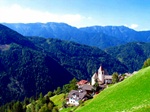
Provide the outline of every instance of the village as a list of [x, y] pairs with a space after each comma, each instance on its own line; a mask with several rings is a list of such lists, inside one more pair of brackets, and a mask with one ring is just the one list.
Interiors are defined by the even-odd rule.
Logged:
[[[81, 80], [78, 82], [77, 83], [78, 89], [76, 90], [72, 90], [70, 91], [66, 100], [67, 100], [67, 105], [78, 106], [82, 100], [82, 102], [83, 102], [89, 99], [93, 98], [94, 95], [97, 94], [104, 89], [108, 87], [108, 85], [113, 83], [112, 79], [113, 81], [112, 75], [109, 75], [107, 71], [101, 66], [100, 66], [97, 72], [95, 72], [91, 78], [91, 82], [90, 82], [86, 80]], [[120, 74], [118, 77], [118, 82], [122, 81], [126, 78], [130, 76], [131, 76], [137, 72], [133, 72], [132, 74], [130, 73], [126, 73], [123, 75]]]

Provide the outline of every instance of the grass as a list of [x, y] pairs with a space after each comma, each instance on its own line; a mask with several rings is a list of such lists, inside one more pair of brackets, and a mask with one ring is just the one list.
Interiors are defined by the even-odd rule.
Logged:
[[141, 105], [137, 107], [133, 107], [132, 109], [128, 110], [128, 112], [150, 112], [150, 105], [148, 104], [149, 105], [144, 104], [146, 105]]
[[83, 107], [83, 106], [88, 104], [92, 99], [90, 99], [84, 102], [78, 106], [75, 106], [64, 108], [61, 110], [59, 111], [62, 112], [73, 112], [77, 109]]
[[121, 111], [128, 112], [141, 112], [144, 110], [147, 112], [148, 109], [150, 112], [150, 67], [148, 67], [146, 68], [141, 70], [136, 74], [119, 83], [112, 86], [108, 88], [103, 91], [97, 96], [93, 99], [86, 105], [75, 110], [77, 111], [74, 112], [123, 112]]
[[58, 94], [60, 95], [56, 95], [50, 98], [58, 108], [58, 109], [62, 108], [62, 105], [65, 99], [65, 94]]
[[62, 112], [74, 112], [74, 110], [77, 110], [75, 109], [79, 107], [74, 107], [76, 106], [72, 107], [65, 108], [59, 111]]

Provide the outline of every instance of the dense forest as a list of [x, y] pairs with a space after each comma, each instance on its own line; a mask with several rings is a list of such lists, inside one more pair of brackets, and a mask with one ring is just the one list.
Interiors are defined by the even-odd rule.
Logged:
[[[14, 99], [19, 100], [17, 99], [22, 99], [26, 96], [29, 97], [33, 95], [39, 94], [41, 92], [45, 93], [50, 90], [52, 90], [69, 82], [73, 77], [69, 72], [60, 65], [53, 59], [48, 55], [37, 50], [38, 48], [24, 37], [13, 31], [5, 27], [2, 27], [4, 28], [0, 31], [2, 36], [1, 35], [0, 42], [0, 79], [0, 105], [5, 103]], [[6, 30], [8, 30], [8, 32], [4, 35]], [[19, 39], [15, 39], [18, 37], [16, 36], [20, 36]]]
[[146, 59], [150, 57], [150, 43], [138, 42], [131, 42], [133, 43], [129, 43], [124, 45], [119, 46], [106, 49], [105, 51], [111, 55], [111, 56], [115, 57], [121, 62], [128, 67], [129, 72], [132, 72], [140, 69], [143, 64], [143, 63]]
[[38, 97], [36, 98], [38, 99], [32, 98], [34, 97], [29, 98], [25, 98], [23, 101], [12, 101], [8, 103], [7, 103], [4, 105], [0, 106], [0, 112], [59, 112], [59, 111], [55, 104], [51, 101], [49, 96], [47, 95], [48, 96], [43, 96], [43, 95], [41, 92]]
[[[70, 80], [68, 84], [63, 85], [62, 89], [61, 87], [56, 87], [58, 88], [53, 91], [46, 92], [48, 93], [44, 95], [43, 95], [42, 91], [41, 93], [36, 95], [37, 96], [33, 96], [29, 98], [25, 97], [24, 100], [20, 101], [18, 100], [14, 100], [1, 106], [0, 107], [0, 112], [58, 112], [59, 110], [59, 109], [55, 103], [51, 100], [51, 97], [55, 96], [56, 94], [56, 96], [60, 94], [65, 94], [64, 98], [66, 96], [68, 92], [72, 90], [77, 89], [77, 85], [76, 84], [78, 80], [76, 78], [72, 78], [74, 79]], [[67, 101], [63, 101], [62, 104], [63, 107], [66, 108], [66, 104], [65, 102]]]
[[54, 59], [62, 66], [68, 70], [72, 75], [78, 79], [86, 79], [90, 80], [91, 76], [94, 74], [101, 64], [102, 65], [108, 71], [110, 75], [115, 71], [119, 73], [123, 73], [128, 71], [126, 66], [119, 62], [116, 58], [112, 57], [108, 54], [98, 48], [94, 47], [90, 47], [85, 45], [78, 44], [73, 42], [59, 40], [50, 38], [48, 39], [37, 37], [28, 37], [32, 42], [42, 50], [48, 54]]

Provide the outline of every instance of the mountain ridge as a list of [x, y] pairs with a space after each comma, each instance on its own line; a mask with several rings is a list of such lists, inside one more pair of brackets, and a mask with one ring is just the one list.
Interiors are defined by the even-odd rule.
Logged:
[[[20, 33], [25, 36], [35, 36], [49, 38], [55, 38], [69, 41], [73, 41], [78, 43], [87, 45], [92, 46], [98, 47], [102, 49], [104, 49], [110, 47], [124, 44], [130, 42], [136, 42], [134, 41], [141, 42], [150, 42], [150, 31], [143, 31], [145, 32], [140, 31], [136, 31], [127, 27], [123, 26], [104, 26], [106, 27], [99, 26], [95, 26], [78, 28], [71, 26], [65, 23], [61, 23], [50, 22], [46, 23], [37, 23], [23, 24], [23, 25], [20, 23], [3, 23], [3, 25], [5, 25], [14, 30]], [[116, 41], [113, 40], [118, 40]]]

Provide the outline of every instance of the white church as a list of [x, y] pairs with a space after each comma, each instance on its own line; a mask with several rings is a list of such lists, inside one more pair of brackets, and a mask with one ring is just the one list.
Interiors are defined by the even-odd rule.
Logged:
[[105, 84], [109, 84], [112, 83], [112, 76], [108, 74], [108, 72], [101, 67], [103, 66], [100, 66], [100, 67], [96, 73], [95, 72], [91, 79], [91, 85], [94, 85], [96, 82], [97, 81], [99, 85]]

